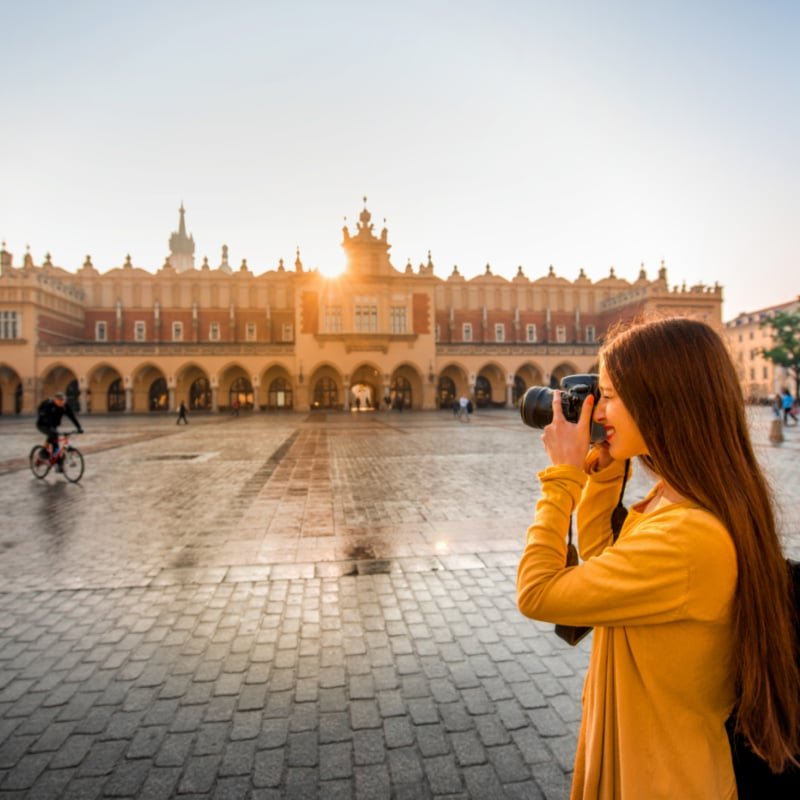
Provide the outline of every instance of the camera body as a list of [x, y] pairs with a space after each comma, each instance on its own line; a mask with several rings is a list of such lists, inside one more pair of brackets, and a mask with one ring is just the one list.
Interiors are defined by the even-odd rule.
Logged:
[[[565, 419], [574, 423], [578, 421], [583, 404], [590, 395], [594, 396], [596, 404], [600, 396], [597, 374], [576, 374], [563, 377], [560, 384], [562, 409]], [[528, 426], [541, 429], [552, 422], [553, 416], [552, 408], [553, 390], [542, 386], [533, 386], [526, 391], [519, 403], [520, 413], [523, 422]], [[603, 426], [591, 422], [591, 441], [597, 443], [605, 440], [605, 432]]]

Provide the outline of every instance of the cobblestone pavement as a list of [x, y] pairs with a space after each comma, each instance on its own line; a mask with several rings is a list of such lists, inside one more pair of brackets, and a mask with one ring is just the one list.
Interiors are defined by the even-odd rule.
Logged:
[[[568, 791], [589, 644], [569, 649], [545, 626], [521, 618], [515, 606], [514, 573], [537, 493], [536, 472], [546, 464], [538, 433], [523, 427], [514, 411], [478, 413], [467, 426], [445, 413], [190, 416], [190, 425], [178, 427], [167, 417], [84, 417], [85, 435], [74, 440], [86, 455], [87, 473], [77, 486], [54, 474], [37, 481], [27, 469], [27, 454], [37, 439], [31, 419], [0, 419], [0, 793], [3, 797], [426, 798], [565, 798]], [[800, 558], [799, 430], [789, 428], [782, 446], [768, 445], [769, 410], [753, 411], [754, 438], [783, 510], [787, 552]], [[629, 488], [629, 501], [643, 495], [648, 484], [640, 473]]]

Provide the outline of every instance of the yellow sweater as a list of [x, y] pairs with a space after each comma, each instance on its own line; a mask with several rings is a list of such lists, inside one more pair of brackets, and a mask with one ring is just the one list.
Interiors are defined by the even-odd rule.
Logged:
[[[728, 532], [716, 517], [688, 500], [644, 513], [632, 507], [617, 542], [612, 544], [610, 517], [621, 490], [622, 464], [616, 463], [590, 476], [572, 466], [549, 467], [539, 475], [542, 491], [518, 571], [518, 606], [526, 616], [555, 623], [595, 626], [590, 663], [584, 686], [583, 708], [571, 797], [610, 800], [727, 800], [737, 796], [729, 745], [724, 726], [734, 702], [732, 671], [732, 603], [737, 581], [736, 552]], [[582, 565], [565, 568], [568, 519], [578, 501], [577, 526]]]

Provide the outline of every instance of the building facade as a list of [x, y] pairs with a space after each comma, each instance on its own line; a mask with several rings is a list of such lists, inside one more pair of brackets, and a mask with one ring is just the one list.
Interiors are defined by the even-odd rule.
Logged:
[[618, 277], [612, 267], [608, 277], [593, 283], [582, 271], [573, 282], [556, 274], [552, 266], [546, 275], [531, 281], [520, 266], [511, 280], [494, 274], [488, 264], [483, 275], [466, 280], [455, 266], [445, 279], [437, 275], [429, 252], [427, 262], [397, 270], [391, 262], [387, 228], [377, 233], [365, 204], [354, 230], [341, 230], [347, 269], [335, 279], [304, 267], [298, 250], [292, 268], [280, 261], [276, 267], [256, 275], [245, 262], [232, 268], [223, 245], [220, 264], [212, 268], [206, 259], [196, 268], [193, 238], [187, 234], [184, 207], [164, 265], [154, 273], [135, 267], [128, 256], [122, 266], [100, 273], [89, 258], [75, 273], [54, 265], [49, 255], [37, 266], [28, 252], [19, 267], [3, 244], [0, 254], [0, 413], [32, 413], [42, 399], [57, 391], [66, 391], [73, 406], [85, 413], [171, 411], [182, 401], [193, 410], [224, 411], [234, 403], [258, 411], [334, 409], [393, 407], [416, 409], [445, 408], [464, 393], [480, 407], [513, 405], [529, 385], [555, 385], [566, 374], [596, 370], [598, 343], [609, 326], [621, 319], [651, 313], [694, 315], [721, 327], [721, 286], [669, 287], [663, 261], [655, 279], [649, 279], [643, 267], [633, 283]]
[[750, 312], [742, 312], [733, 319], [725, 323], [725, 336], [737, 370], [744, 396], [749, 402], [758, 403], [770, 402], [776, 394], [787, 388], [796, 393], [793, 379], [786, 368], [778, 366], [763, 357], [763, 350], [771, 348], [773, 344], [770, 327], [766, 323], [777, 312], [800, 313], [800, 295], [795, 300]]

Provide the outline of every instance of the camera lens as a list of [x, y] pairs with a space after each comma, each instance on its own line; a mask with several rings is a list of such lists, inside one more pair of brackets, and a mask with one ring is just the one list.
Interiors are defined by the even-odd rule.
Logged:
[[526, 391], [520, 401], [520, 414], [523, 422], [530, 427], [543, 428], [552, 422], [553, 416], [552, 406], [553, 398], [553, 390], [543, 386], [533, 386]]

